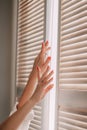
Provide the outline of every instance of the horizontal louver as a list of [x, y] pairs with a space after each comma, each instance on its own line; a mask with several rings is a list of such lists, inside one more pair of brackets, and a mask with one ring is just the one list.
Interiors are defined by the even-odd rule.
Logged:
[[61, 106], [59, 113], [59, 130], [87, 130], [87, 110], [76, 109], [68, 108], [62, 108]]
[[35, 58], [39, 52], [41, 47], [41, 43], [44, 41], [44, 37], [45, 19], [45, 0], [39, 0], [41, 1], [35, 0], [21, 0], [19, 1], [18, 14], [18, 31], [17, 48], [17, 69], [16, 82], [16, 86], [20, 87], [24, 87], [25, 86], [28, 79], [28, 77], [31, 71], [33, 64]]
[[59, 83], [60, 89], [72, 89], [83, 90], [87, 90], [87, 0], [62, 0], [61, 3], [61, 18], [60, 39], [60, 59], [59, 72], [60, 70], [59, 77]]
[[[45, 0], [19, 0], [18, 13], [18, 23], [17, 40], [17, 56], [16, 79], [16, 85], [19, 90], [20, 90], [25, 87], [25, 86], [27, 82], [28, 78], [33, 66], [34, 60], [40, 51], [41, 47], [41, 43], [44, 41], [45, 37], [44, 33], [45, 29]], [[29, 130], [41, 130], [42, 116], [42, 106], [41, 104], [37, 104], [34, 108], [34, 118], [31, 123], [30, 126]]]

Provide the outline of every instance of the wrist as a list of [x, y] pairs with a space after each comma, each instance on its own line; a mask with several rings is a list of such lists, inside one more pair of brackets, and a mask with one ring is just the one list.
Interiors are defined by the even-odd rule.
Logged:
[[33, 77], [37, 77], [37, 69], [38, 68], [34, 67], [31, 72], [30, 77], [31, 79]]
[[33, 105], [36, 105], [37, 103], [34, 97], [33, 96], [30, 98], [30, 102], [31, 101]]

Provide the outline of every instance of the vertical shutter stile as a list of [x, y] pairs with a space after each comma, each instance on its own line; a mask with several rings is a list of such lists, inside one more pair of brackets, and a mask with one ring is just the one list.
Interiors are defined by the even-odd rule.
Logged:
[[87, 94], [87, 0], [61, 0], [60, 7], [61, 5], [61, 9], [60, 28], [60, 46], [59, 69], [59, 103], [58, 114], [59, 112], [58, 130], [87, 130], [87, 105], [85, 105], [85, 100], [84, 100]]
[[[16, 87], [22, 89], [24, 88], [27, 82], [28, 78], [33, 66], [34, 60], [40, 51], [41, 47], [41, 43], [45, 40], [45, 0], [19, 0], [18, 13], [18, 25], [17, 42], [17, 67], [16, 76]], [[42, 110], [42, 103], [40, 103], [34, 107], [34, 110], [35, 116], [30, 125], [30, 129], [28, 130], [41, 130]]]

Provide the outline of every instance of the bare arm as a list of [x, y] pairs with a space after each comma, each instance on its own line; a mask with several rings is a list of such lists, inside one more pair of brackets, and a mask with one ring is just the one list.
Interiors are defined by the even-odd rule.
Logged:
[[52, 74], [53, 76], [53, 71], [50, 71], [49, 73], [49, 67], [47, 67], [47, 68], [43, 75], [41, 77], [41, 71], [39, 67], [38, 68], [38, 79], [39, 79], [37, 87], [34, 93], [30, 99], [21, 107], [10, 117], [4, 122], [2, 124], [0, 127], [0, 130], [17, 130], [18, 127], [22, 122], [28, 113], [31, 111], [35, 104], [36, 104], [42, 100], [47, 93], [53, 86], [53, 84], [51, 84], [51, 82], [53, 79]]
[[22, 122], [25, 118], [27, 114], [31, 111], [35, 104], [36, 103], [32, 101], [34, 100], [30, 100], [28, 101], [19, 109], [11, 116], [9, 117], [8, 118], [5, 122], [4, 121], [0, 127], [0, 130], [17, 130], [18, 127]]

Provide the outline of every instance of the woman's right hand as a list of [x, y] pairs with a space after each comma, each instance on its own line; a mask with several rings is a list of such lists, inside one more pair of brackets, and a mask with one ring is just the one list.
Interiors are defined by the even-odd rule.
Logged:
[[30, 98], [34, 101], [33, 102], [37, 103], [41, 101], [49, 91], [53, 88], [54, 84], [52, 84], [53, 78], [53, 70], [50, 70], [50, 69], [49, 65], [42, 76], [41, 71], [40, 67], [39, 66], [37, 72], [38, 70], [38, 84], [36, 89], [32, 97]]

